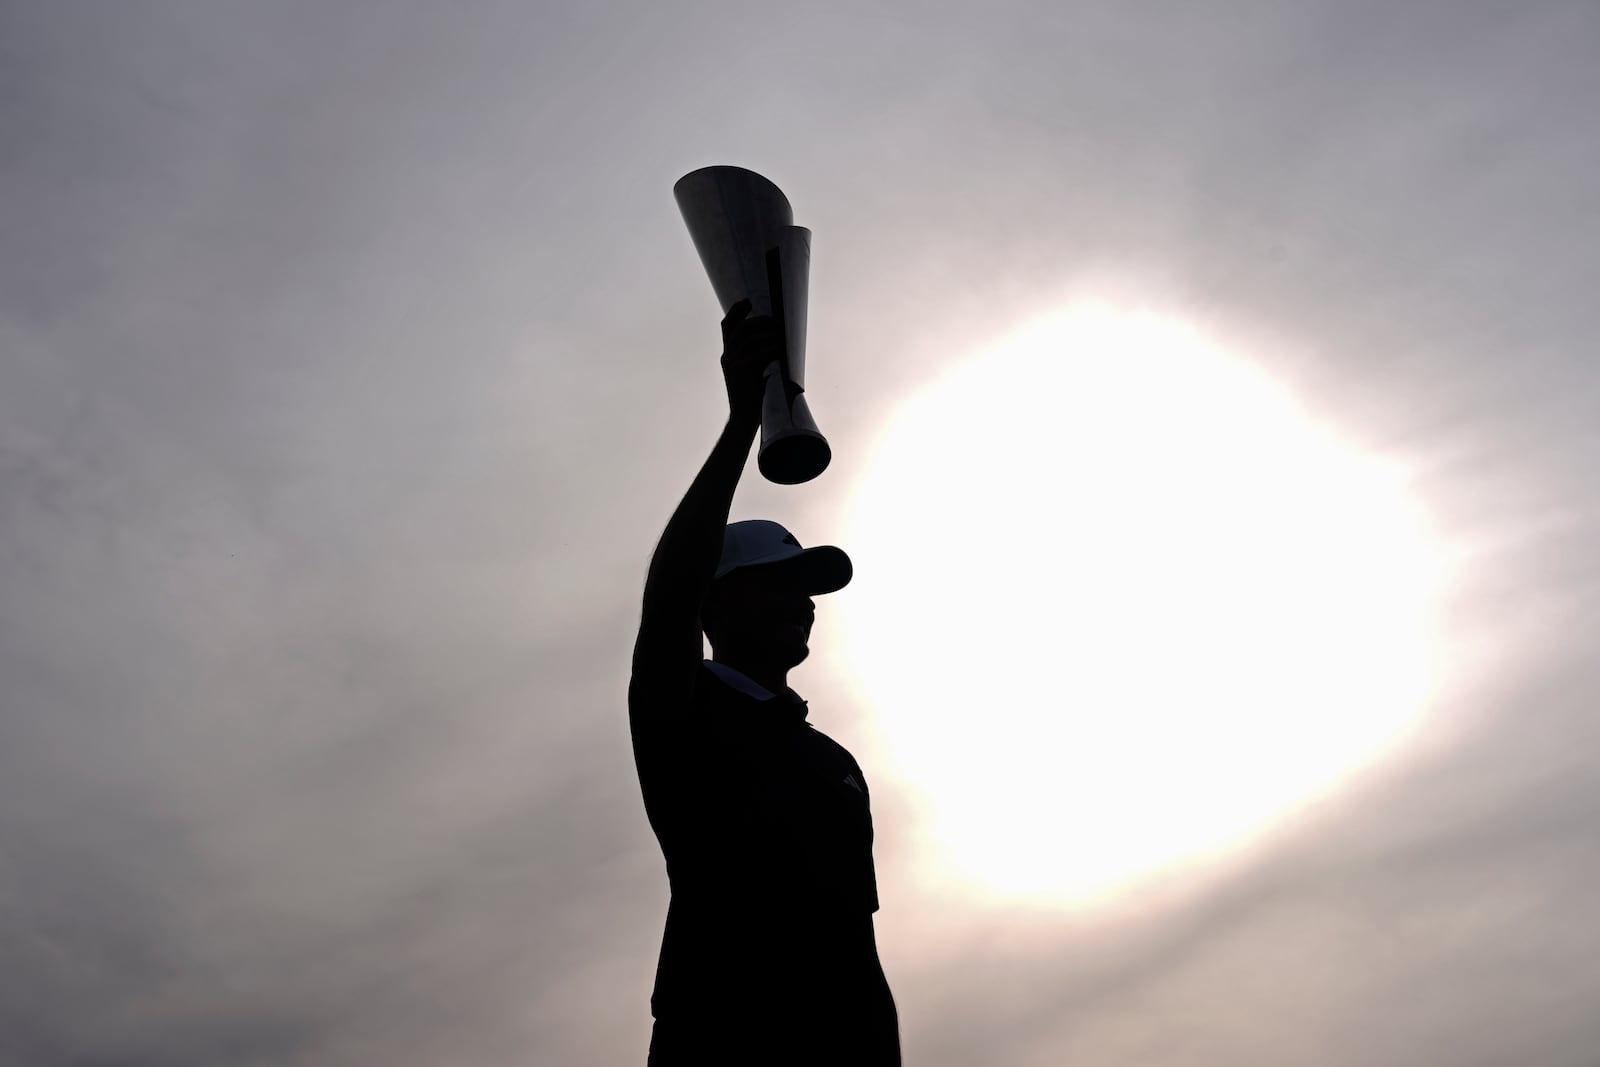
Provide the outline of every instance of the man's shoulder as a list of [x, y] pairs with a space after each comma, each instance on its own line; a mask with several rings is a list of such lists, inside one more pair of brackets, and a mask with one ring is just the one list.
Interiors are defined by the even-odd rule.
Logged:
[[[714, 691], [718, 687], [726, 688], [725, 684], [712, 670], [706, 661], [701, 661], [689, 676], [690, 687], [688, 695], [691, 701], [698, 701], [708, 692]], [[638, 689], [648, 694], [655, 687], [646, 679], [635, 673], [630, 683], [630, 689]]]
[[637, 675], [630, 681], [628, 705], [631, 730], [636, 740], [647, 739], [652, 743], [664, 742], [668, 738], [681, 737], [705, 721], [708, 696], [715, 703], [715, 692], [719, 684], [702, 663], [689, 676], [687, 686], [655, 687]]
[[658, 726], [693, 731], [713, 728], [736, 720], [744, 705], [753, 703], [753, 699], [732, 686], [705, 663], [701, 663], [693, 673], [687, 692], [673, 698], [671, 707], [666, 714], [652, 717]]
[[805, 735], [812, 747], [825, 757], [844, 763], [855, 770], [859, 776], [860, 770], [859, 765], [852, 753], [843, 744], [807, 721]]

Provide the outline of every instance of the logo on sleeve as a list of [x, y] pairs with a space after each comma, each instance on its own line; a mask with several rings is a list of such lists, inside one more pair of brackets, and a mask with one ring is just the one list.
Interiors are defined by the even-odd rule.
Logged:
[[843, 778], [843, 783], [855, 789], [859, 792], [864, 792], [861, 786], [854, 777], [853, 774], [848, 774]]

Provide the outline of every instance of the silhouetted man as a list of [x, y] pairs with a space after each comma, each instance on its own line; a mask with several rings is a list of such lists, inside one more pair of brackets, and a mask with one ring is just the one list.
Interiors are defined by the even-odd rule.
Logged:
[[[723, 322], [723, 366], [730, 416], [714, 448], [666, 527], [649, 567], [629, 692], [630, 730], [646, 811], [666, 859], [671, 897], [651, 1005], [655, 1019], [649, 1066], [899, 1065], [897, 1013], [876, 952], [872, 914], [878, 908], [866, 779], [850, 753], [807, 723], [807, 705], [787, 684], [787, 672], [806, 658], [815, 608], [812, 596], [837, 590], [851, 580], [851, 561], [838, 547], [803, 548], [781, 525], [759, 520], [726, 525], [731, 501], [759, 426], [764, 370], [780, 350], [775, 324], [740, 303]], [[711, 643], [713, 659], [702, 659], [702, 631]]]

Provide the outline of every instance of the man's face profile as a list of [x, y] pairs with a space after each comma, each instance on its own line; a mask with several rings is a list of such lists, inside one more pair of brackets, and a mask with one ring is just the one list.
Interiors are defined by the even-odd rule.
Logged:
[[815, 617], [815, 601], [790, 579], [780, 566], [741, 568], [714, 582], [704, 606], [702, 622], [715, 652], [737, 659], [767, 664], [786, 669], [802, 662], [809, 655], [809, 637]]

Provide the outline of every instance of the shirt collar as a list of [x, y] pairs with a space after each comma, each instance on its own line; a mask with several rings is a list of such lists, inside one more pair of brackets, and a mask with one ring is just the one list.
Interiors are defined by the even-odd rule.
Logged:
[[774, 698], [775, 694], [741, 672], [727, 665], [709, 659], [704, 661], [706, 666], [726, 684], [735, 689], [758, 700], [769, 700]]
[[[755, 699], [762, 701], [778, 700], [778, 696], [741, 672], [727, 665], [708, 659], [703, 662], [719, 679], [731, 688]], [[805, 701], [790, 688], [784, 695], [789, 703], [796, 705], [803, 718], [807, 706]]]

